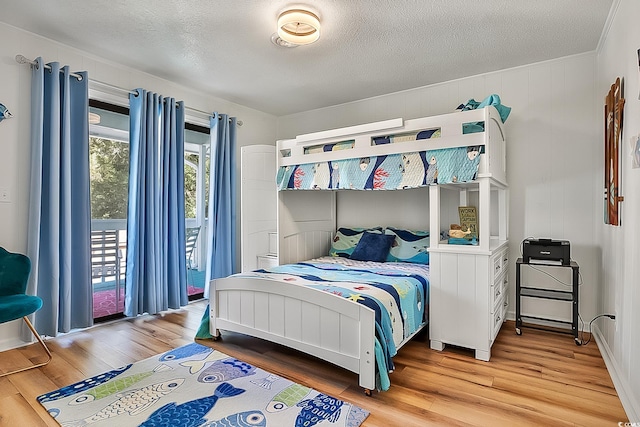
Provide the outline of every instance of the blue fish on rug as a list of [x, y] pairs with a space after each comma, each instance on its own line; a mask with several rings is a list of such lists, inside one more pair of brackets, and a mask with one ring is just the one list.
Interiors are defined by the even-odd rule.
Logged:
[[189, 371], [192, 375], [200, 371], [206, 367], [211, 365], [214, 362], [226, 358], [224, 354], [216, 351], [212, 351], [211, 353], [207, 354], [204, 358], [200, 359], [192, 360], [188, 360], [180, 363], [181, 366], [189, 368]]
[[267, 423], [266, 417], [264, 415], [261, 411], [245, 411], [245, 412], [233, 414], [219, 420], [213, 421], [209, 421], [201, 427], [266, 427]]
[[295, 406], [302, 407], [302, 409], [296, 419], [295, 427], [311, 427], [325, 420], [334, 423], [340, 418], [341, 408], [344, 404], [343, 401], [321, 393], [311, 399], [308, 399], [300, 402]]
[[203, 383], [213, 383], [226, 381], [255, 374], [255, 367], [247, 363], [231, 357], [214, 362], [198, 376], [197, 381]]
[[[228, 383], [222, 383], [216, 389], [213, 395], [179, 404], [172, 402], [165, 405], [153, 412], [148, 419], [137, 427], [161, 427], [171, 425], [179, 425], [182, 427], [199, 427], [207, 421], [204, 417], [216, 404], [219, 399], [236, 396], [245, 392], [245, 389], [236, 388]], [[179, 419], [179, 424], [174, 423]]]
[[369, 416], [369, 412], [357, 406], [352, 405], [347, 416], [346, 427], [360, 426], [364, 420]]
[[193, 356], [198, 354], [207, 353], [213, 352], [213, 349], [201, 345], [197, 343], [192, 343], [187, 345], [186, 345], [170, 351], [162, 355], [159, 360], [163, 362], [168, 361], [181, 359]]
[[121, 374], [131, 368], [132, 364], [127, 365], [110, 371], [84, 380], [70, 385], [49, 393], [44, 394], [38, 397], [37, 399], [40, 403], [52, 401], [60, 399], [79, 393], [83, 392], [106, 382]]
[[125, 393], [117, 400], [96, 413], [86, 418], [62, 423], [62, 427], [80, 427], [127, 413], [130, 415], [136, 415], [141, 413], [159, 400], [173, 391], [185, 382], [185, 378], [178, 378], [167, 381], [150, 385], [142, 388]]

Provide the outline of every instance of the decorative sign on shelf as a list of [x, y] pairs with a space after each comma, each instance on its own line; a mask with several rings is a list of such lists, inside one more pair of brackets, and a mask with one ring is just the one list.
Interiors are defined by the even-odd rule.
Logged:
[[465, 236], [467, 239], [478, 238], [478, 219], [476, 207], [470, 206], [459, 206], [458, 209], [459, 213], [459, 217], [461, 229], [465, 232], [470, 232]]

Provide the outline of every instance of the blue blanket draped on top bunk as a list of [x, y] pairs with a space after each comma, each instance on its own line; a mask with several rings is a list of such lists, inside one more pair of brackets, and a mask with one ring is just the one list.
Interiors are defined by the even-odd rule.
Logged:
[[374, 310], [376, 327], [376, 360], [379, 377], [378, 387], [383, 390], [387, 390], [390, 384], [388, 373], [394, 369], [392, 358], [396, 353], [397, 345], [410, 336], [428, 319], [427, 311], [428, 279], [425, 274], [428, 267], [421, 265], [413, 273], [409, 264], [404, 264], [403, 269], [394, 269], [391, 263], [370, 268], [342, 265], [330, 262], [311, 261], [303, 263], [285, 265], [238, 275], [281, 280], [317, 289], [360, 303]]

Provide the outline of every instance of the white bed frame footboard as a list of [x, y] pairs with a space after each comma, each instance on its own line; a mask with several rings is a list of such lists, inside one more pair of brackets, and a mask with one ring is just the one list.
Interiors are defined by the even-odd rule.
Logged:
[[287, 346], [328, 361], [358, 374], [360, 386], [368, 390], [375, 390], [375, 315], [373, 310], [363, 305], [308, 287], [259, 278], [236, 278], [213, 279], [210, 289], [210, 332], [216, 338], [220, 336], [220, 330], [238, 332]]

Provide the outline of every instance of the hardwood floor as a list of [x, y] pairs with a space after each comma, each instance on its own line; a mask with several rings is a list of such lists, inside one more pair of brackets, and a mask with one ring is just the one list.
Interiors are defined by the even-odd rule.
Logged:
[[[468, 350], [446, 348], [443, 352], [429, 350], [427, 333], [422, 333], [400, 350], [394, 361], [397, 369], [391, 376], [391, 390], [368, 397], [358, 388], [356, 375], [330, 364], [277, 345], [243, 335], [223, 332], [223, 339], [216, 342], [205, 340], [199, 342], [269, 371], [358, 405], [372, 412], [363, 425], [367, 427], [414, 426], [512, 426], [516, 425], [557, 426], [614, 426], [627, 419], [595, 342], [578, 348], [569, 335], [525, 329], [522, 336], [515, 335], [513, 322], [506, 322], [494, 345], [490, 362], [476, 361]], [[206, 304], [201, 301], [192, 304], [182, 310], [162, 315], [120, 321], [69, 334], [46, 341], [54, 356], [49, 365], [0, 379], [0, 426], [58, 426], [36, 400], [38, 395], [120, 366], [137, 361], [191, 342], [199, 325]], [[23, 348], [0, 353], [0, 369], [8, 369], [41, 360], [41, 349], [34, 344]]]

